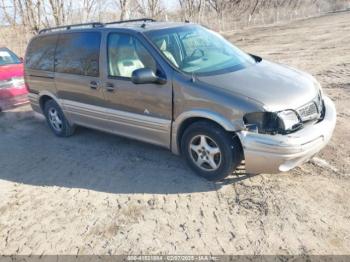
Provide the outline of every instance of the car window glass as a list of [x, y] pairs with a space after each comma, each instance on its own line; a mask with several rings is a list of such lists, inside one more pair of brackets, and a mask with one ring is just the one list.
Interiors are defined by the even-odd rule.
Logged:
[[57, 63], [55, 68], [55, 72], [97, 77], [99, 74], [99, 59], [101, 36], [100, 32], [84, 32], [80, 33], [74, 33], [62, 34], [59, 38], [56, 54], [56, 59]]
[[114, 33], [109, 35], [108, 40], [108, 66], [109, 76], [120, 77], [125, 77], [130, 78], [133, 71], [142, 68], [149, 68], [156, 72], [157, 70], [156, 62], [143, 45], [139, 40], [132, 36], [125, 34], [120, 34]]
[[180, 62], [182, 58], [179, 46], [178, 46], [174, 37], [174, 34], [167, 34], [159, 37], [154, 37], [154, 42], [159, 49], [167, 59], [177, 67], [179, 67]]
[[26, 67], [32, 69], [47, 71], [54, 71], [54, 57], [56, 46], [57, 40], [57, 36], [44, 36], [34, 39], [30, 44], [26, 56]]
[[[250, 56], [237, 48], [221, 36], [214, 32], [198, 26], [185, 26], [167, 30], [151, 31], [147, 33], [150, 39], [171, 63], [182, 71], [187, 73], [206, 74], [214, 74], [239, 70], [248, 66], [255, 64], [256, 61]], [[174, 45], [179, 42], [179, 45]]]
[[20, 64], [21, 62], [21, 60], [12, 52], [6, 48], [0, 48], [0, 66], [10, 64]]

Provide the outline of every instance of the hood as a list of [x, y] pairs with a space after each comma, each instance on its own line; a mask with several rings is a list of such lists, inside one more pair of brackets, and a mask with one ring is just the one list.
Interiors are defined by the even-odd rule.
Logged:
[[24, 75], [23, 65], [22, 63], [20, 64], [12, 64], [0, 66], [0, 80], [5, 80], [14, 77], [20, 77]]
[[263, 60], [259, 63], [238, 71], [212, 76], [198, 76], [199, 80], [219, 88], [221, 88], [234, 93], [238, 93], [251, 99], [261, 103], [266, 111], [278, 111], [288, 109], [296, 109], [309, 102], [317, 96], [318, 92], [318, 86], [314, 78], [308, 74], [292, 68]]

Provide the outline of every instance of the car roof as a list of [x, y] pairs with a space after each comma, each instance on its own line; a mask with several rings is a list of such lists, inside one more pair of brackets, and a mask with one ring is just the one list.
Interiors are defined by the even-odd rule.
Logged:
[[109, 28], [118, 28], [129, 29], [137, 31], [142, 31], [140, 32], [155, 30], [159, 30], [171, 28], [188, 25], [188, 23], [182, 22], [161, 22], [156, 21], [152, 22], [131, 22], [116, 24], [108, 24], [104, 27]]
[[130, 31], [139, 32], [153, 31], [173, 28], [178, 27], [191, 25], [191, 23], [185, 22], [178, 22], [158, 21], [150, 20], [152, 21], [144, 20], [140, 20], [134, 21], [133, 20], [127, 21], [120, 21], [108, 23], [91, 23], [74, 25], [60, 26], [62, 27], [44, 29], [39, 32], [39, 36], [49, 35], [54, 34], [69, 33], [69, 32], [95, 31], [106, 30], [115, 28], [116, 29], [121, 29]]

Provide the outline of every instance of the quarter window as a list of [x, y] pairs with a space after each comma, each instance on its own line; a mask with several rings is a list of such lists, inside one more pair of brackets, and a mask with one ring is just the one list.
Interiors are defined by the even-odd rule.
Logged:
[[32, 69], [47, 71], [54, 71], [54, 58], [57, 41], [57, 36], [45, 36], [39, 37], [34, 39], [30, 44], [26, 56], [26, 67]]
[[99, 59], [101, 36], [100, 32], [85, 32], [81, 33], [68, 33], [60, 35], [57, 48], [56, 55], [56, 59], [57, 63], [56, 66], [55, 71], [60, 73], [64, 73], [97, 77], [99, 76]]
[[134, 37], [127, 34], [123, 34], [111, 33], [108, 38], [108, 68], [109, 76], [116, 77], [123, 77], [130, 78], [135, 70], [142, 68], [148, 68], [152, 69], [157, 74], [157, 69], [156, 62], [143, 45], [139, 40]]

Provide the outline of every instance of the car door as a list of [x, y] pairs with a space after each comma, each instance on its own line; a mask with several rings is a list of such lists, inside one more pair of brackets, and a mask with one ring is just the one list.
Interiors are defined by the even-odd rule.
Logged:
[[104, 113], [104, 106], [105, 100], [100, 85], [100, 72], [99, 63], [101, 40], [101, 32], [95, 31], [83, 31], [64, 33], [60, 34], [56, 50], [55, 61], [55, 79], [58, 97], [62, 100], [64, 111], [69, 119], [74, 123], [95, 128], [102, 129], [106, 128], [107, 120]]
[[143, 41], [135, 35], [123, 32], [109, 32], [105, 37], [106, 53], [105, 73], [102, 85], [107, 103], [108, 115], [114, 128], [121, 134], [134, 138], [167, 147], [170, 147], [170, 135], [172, 115], [172, 83], [170, 78], [165, 84], [150, 83], [146, 84], [134, 84], [131, 80], [131, 76], [134, 70], [142, 68], [151, 68], [156, 74], [165, 78], [167, 77], [156, 60]]

